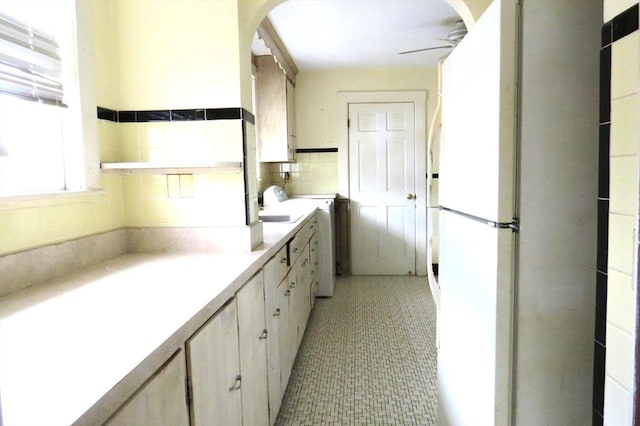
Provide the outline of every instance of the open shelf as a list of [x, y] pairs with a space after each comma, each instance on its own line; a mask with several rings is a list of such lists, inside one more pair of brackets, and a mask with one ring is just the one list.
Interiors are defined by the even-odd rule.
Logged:
[[162, 163], [140, 162], [118, 162], [116, 163], [101, 163], [101, 168], [103, 172], [126, 174], [135, 173], [162, 174], [194, 174], [217, 173], [242, 173], [242, 162], [216, 162], [204, 165], [186, 165]]

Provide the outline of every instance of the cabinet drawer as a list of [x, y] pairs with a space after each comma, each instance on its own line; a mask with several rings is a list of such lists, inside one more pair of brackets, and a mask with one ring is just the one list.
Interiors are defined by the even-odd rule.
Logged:
[[286, 245], [280, 249], [277, 254], [266, 263], [264, 267], [265, 277], [265, 282], [267, 286], [273, 284], [274, 286], [281, 281], [283, 276], [287, 273], [289, 266], [287, 249]]
[[315, 214], [302, 228], [294, 237], [289, 244], [289, 248], [290, 264], [293, 265], [304, 249], [315, 232], [317, 227], [317, 220]]

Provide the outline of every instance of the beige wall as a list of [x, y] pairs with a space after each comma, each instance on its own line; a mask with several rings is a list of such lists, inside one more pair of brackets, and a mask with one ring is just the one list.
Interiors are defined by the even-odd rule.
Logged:
[[[437, 102], [437, 68], [398, 69], [354, 69], [306, 72], [300, 72], [297, 77], [296, 92], [297, 148], [338, 148], [338, 132], [341, 126], [346, 126], [346, 117], [339, 117], [337, 92], [353, 91], [423, 90], [427, 92], [427, 127]], [[310, 154], [298, 154], [297, 163], [290, 166], [291, 181], [286, 184], [286, 191], [292, 194], [338, 193], [338, 153], [312, 153]], [[280, 164], [273, 164], [267, 167], [267, 175], [263, 178], [262, 188], [273, 183], [283, 185], [279, 176]]]
[[[241, 74], [250, 77], [250, 52], [247, 39], [256, 29], [240, 31], [239, 2], [235, 0], [198, 1], [91, 0], [91, 24], [94, 55], [96, 105], [118, 110], [236, 107], [243, 106], [251, 110], [250, 95], [241, 83]], [[0, 205], [0, 255], [16, 252], [128, 226], [240, 226], [239, 218], [244, 218], [244, 181], [241, 174], [224, 175], [186, 175], [179, 178], [184, 189], [181, 197], [170, 197], [168, 176], [129, 175], [123, 178], [117, 175], [101, 175], [102, 191], [86, 195], [5, 200]], [[167, 158], [180, 159], [241, 160], [241, 133], [238, 123], [223, 122], [118, 124], [97, 119], [100, 162], [139, 161]], [[254, 20], [255, 9], [263, 3], [259, 0], [242, 2], [246, 21]], [[257, 221], [257, 188], [252, 186], [252, 213]], [[251, 127], [248, 131], [250, 150], [255, 148], [255, 138]], [[221, 209], [219, 199], [226, 199], [225, 209]], [[250, 164], [250, 178], [256, 172]]]

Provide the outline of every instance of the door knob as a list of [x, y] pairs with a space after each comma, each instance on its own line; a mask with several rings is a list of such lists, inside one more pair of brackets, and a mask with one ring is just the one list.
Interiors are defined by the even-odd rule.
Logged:
[[408, 193], [406, 197], [408, 200], [417, 199], [416, 194], [410, 193], [409, 194]]

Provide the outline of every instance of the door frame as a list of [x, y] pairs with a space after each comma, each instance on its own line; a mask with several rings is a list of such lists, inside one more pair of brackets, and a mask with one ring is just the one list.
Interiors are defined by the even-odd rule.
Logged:
[[417, 91], [395, 91], [337, 92], [338, 103], [337, 108], [337, 114], [340, 123], [337, 130], [338, 142], [338, 191], [340, 196], [350, 199], [349, 184], [349, 143], [348, 112], [349, 104], [364, 103], [413, 103], [415, 110], [415, 149], [414, 154], [416, 202], [415, 228], [416, 236], [416, 257], [415, 271], [417, 276], [426, 276], [427, 270], [427, 248], [426, 171], [426, 110], [427, 92], [423, 90]]

